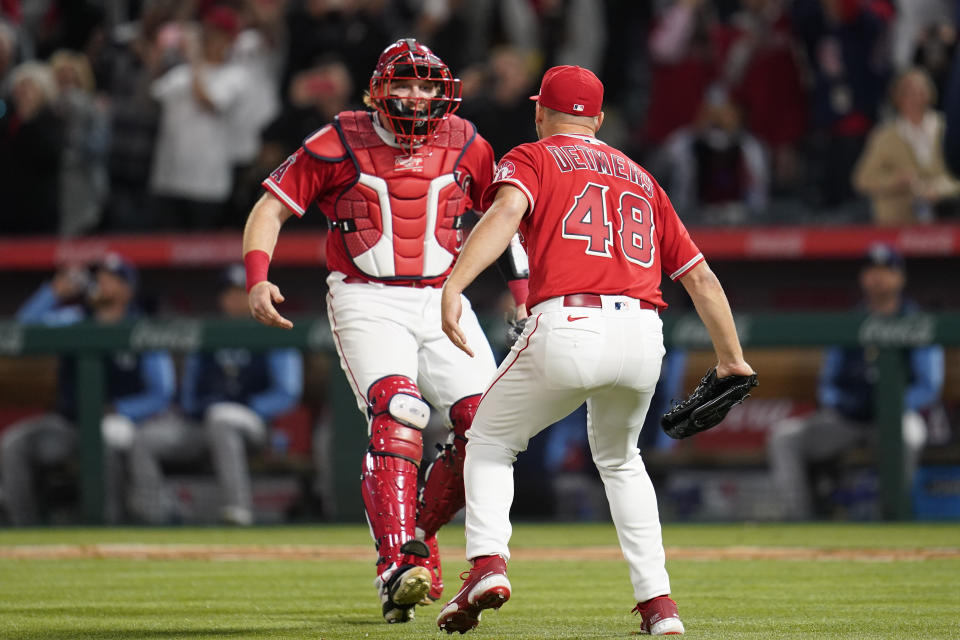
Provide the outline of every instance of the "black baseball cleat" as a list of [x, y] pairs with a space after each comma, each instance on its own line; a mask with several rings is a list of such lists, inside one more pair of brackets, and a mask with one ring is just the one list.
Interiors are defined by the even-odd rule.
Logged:
[[430, 550], [424, 542], [416, 540], [409, 540], [399, 549], [403, 554], [400, 566], [386, 571], [375, 580], [380, 596], [382, 605], [382, 615], [387, 623], [404, 623], [413, 619], [415, 605], [426, 597], [431, 587], [432, 577], [430, 570], [415, 564], [417, 560], [429, 556]]
[[472, 570], [460, 574], [465, 583], [455, 597], [444, 606], [437, 619], [438, 627], [450, 634], [456, 631], [462, 634], [474, 628], [479, 624], [481, 612], [486, 609], [499, 609], [511, 597], [511, 586], [506, 574], [506, 562], [500, 555], [476, 557]]
[[382, 576], [378, 577], [376, 582], [380, 595], [382, 606], [382, 614], [387, 623], [401, 623], [410, 621], [414, 616], [415, 605], [428, 593], [431, 583], [431, 573], [423, 567], [412, 565], [403, 565], [386, 574], [386, 579]]

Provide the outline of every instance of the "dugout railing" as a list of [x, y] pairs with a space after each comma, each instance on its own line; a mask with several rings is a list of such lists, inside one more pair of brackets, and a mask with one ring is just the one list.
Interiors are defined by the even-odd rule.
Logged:
[[[104, 521], [103, 447], [100, 427], [104, 393], [104, 353], [161, 349], [178, 352], [235, 347], [262, 349], [293, 347], [308, 351], [334, 351], [332, 336], [325, 318], [296, 318], [293, 330], [270, 329], [248, 321], [171, 318], [142, 320], [109, 326], [86, 323], [67, 327], [48, 327], [0, 322], [0, 356], [19, 356], [40, 354], [71, 355], [77, 358], [80, 443], [80, 490], [84, 520], [93, 525]], [[744, 348], [777, 347], [870, 346], [878, 349], [879, 378], [876, 399], [881, 442], [877, 458], [882, 518], [889, 520], [907, 520], [912, 514], [910, 495], [904, 475], [901, 421], [906, 377], [899, 352], [900, 348], [934, 343], [949, 346], [960, 346], [960, 313], [923, 314], [902, 318], [888, 318], [846, 313], [758, 313], [737, 315], [736, 324]], [[330, 376], [327, 396], [335, 429], [332, 441], [334, 490], [338, 497], [337, 520], [352, 520], [362, 518], [357, 472], [361, 454], [367, 444], [366, 429], [352, 393], [341, 374]], [[692, 349], [707, 349], [711, 345], [705, 328], [696, 315], [667, 313], [664, 318], [665, 343]]]

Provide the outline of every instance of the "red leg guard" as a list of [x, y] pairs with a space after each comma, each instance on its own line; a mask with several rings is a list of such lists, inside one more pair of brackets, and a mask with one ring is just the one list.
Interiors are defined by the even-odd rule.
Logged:
[[414, 383], [406, 377], [390, 376], [373, 383], [368, 393], [371, 418], [371, 443], [363, 461], [362, 480], [362, 494], [366, 513], [378, 551], [377, 571], [380, 575], [393, 564], [402, 565], [411, 563], [400, 548], [415, 537], [418, 469], [422, 454], [421, 414], [427, 410]]
[[420, 496], [417, 527], [423, 530], [425, 538], [431, 537], [459, 511], [465, 504], [463, 481], [463, 466], [465, 455], [466, 435], [477, 409], [481, 394], [464, 398], [456, 402], [450, 409], [450, 416], [453, 429], [446, 446], [440, 448], [440, 452], [427, 470], [425, 485]]
[[378, 553], [377, 570], [378, 576], [394, 562], [398, 565], [404, 564], [400, 547], [407, 541], [414, 538], [417, 485], [417, 467], [407, 460], [399, 457], [367, 453], [364, 459], [362, 479], [362, 495], [367, 517], [374, 537]]

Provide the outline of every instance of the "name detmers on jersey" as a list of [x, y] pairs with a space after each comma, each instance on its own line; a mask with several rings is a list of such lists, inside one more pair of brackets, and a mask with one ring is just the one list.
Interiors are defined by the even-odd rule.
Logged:
[[[633, 162], [619, 154], [580, 145], [544, 145], [555, 161], [560, 171], [565, 173], [576, 170], [589, 170], [600, 174], [617, 177], [630, 182], [642, 188], [646, 195], [651, 198], [654, 194], [653, 183], [649, 176]], [[509, 178], [509, 174], [501, 177], [499, 170], [497, 179]], [[510, 174], [514, 173], [511, 166]]]

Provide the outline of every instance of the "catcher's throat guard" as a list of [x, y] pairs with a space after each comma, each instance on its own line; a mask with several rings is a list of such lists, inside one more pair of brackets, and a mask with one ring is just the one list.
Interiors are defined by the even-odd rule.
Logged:
[[717, 378], [716, 369], [712, 368], [701, 380], [696, 389], [685, 399], [675, 405], [661, 417], [661, 426], [667, 435], [675, 439], [683, 439], [714, 427], [722, 421], [733, 406], [742, 402], [750, 395], [750, 390], [758, 385], [757, 373], [748, 376], [740, 375], [732, 375], [722, 378]]

